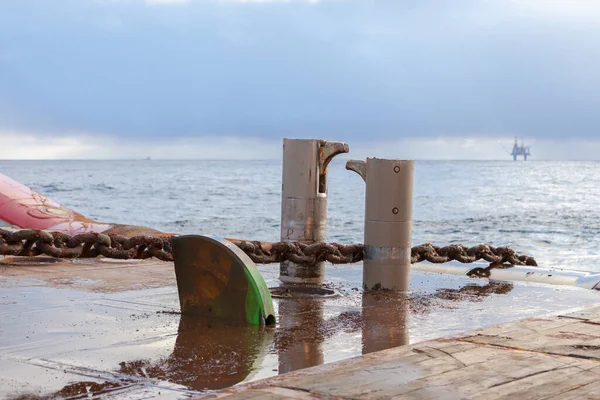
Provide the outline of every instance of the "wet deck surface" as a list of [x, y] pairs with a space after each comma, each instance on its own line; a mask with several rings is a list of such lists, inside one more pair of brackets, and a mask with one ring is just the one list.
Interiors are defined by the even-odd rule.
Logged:
[[304, 370], [222, 391], [219, 396], [226, 399], [282, 399], [286, 398], [305, 399], [387, 399], [392, 398], [417, 399], [600, 399], [600, 307], [595, 306], [582, 312], [574, 312], [552, 317], [527, 319], [475, 331], [457, 338], [441, 339], [391, 349], [341, 362]]
[[[364, 294], [360, 291], [361, 265], [328, 267], [328, 281], [342, 296], [328, 299], [283, 299], [275, 301], [278, 323], [276, 328], [205, 328], [201, 321], [180, 317], [173, 265], [158, 261], [118, 262], [98, 259], [57, 262], [24, 261], [6, 257], [0, 260], [0, 398], [78, 398], [85, 393], [104, 393], [107, 398], [149, 398], [157, 396], [176, 398], [210, 394], [230, 386], [398, 346], [466, 332], [478, 328], [597, 303], [599, 293], [582, 289], [522, 283], [491, 282], [461, 277], [412, 272], [412, 293], [408, 297], [386, 293]], [[270, 286], [277, 285], [277, 267], [265, 266], [260, 268]], [[389, 354], [409, 354], [406, 347]], [[465, 340], [463, 346], [480, 346]]]

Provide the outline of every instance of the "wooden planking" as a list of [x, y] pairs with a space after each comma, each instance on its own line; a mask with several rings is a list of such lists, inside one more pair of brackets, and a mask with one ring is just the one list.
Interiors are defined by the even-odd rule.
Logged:
[[262, 393], [274, 393], [273, 390], [286, 389], [286, 393], [277, 393], [290, 398], [305, 398], [296, 396], [312, 396], [306, 398], [335, 398], [368, 400], [391, 399], [512, 399], [516, 398], [539, 399], [600, 399], [600, 325], [592, 322], [600, 319], [600, 307], [593, 307], [577, 314], [543, 318], [533, 318], [478, 330], [466, 336], [449, 339], [441, 339], [387, 350], [333, 364], [298, 371], [221, 392], [217, 396], [235, 399], [257, 389]]
[[581, 400], [587, 399], [591, 400], [595, 400], [600, 399], [600, 381], [597, 380], [592, 382], [578, 386], [569, 390], [556, 393], [551, 396], [546, 398], [545, 400], [572, 400], [576, 399]]
[[506, 382], [488, 389], [474, 396], [473, 400], [504, 399], [522, 398], [526, 399], [537, 398], [542, 398], [562, 393], [592, 382], [596, 381], [600, 376], [590, 372], [582, 371], [576, 367], [567, 367], [554, 369]]
[[513, 329], [496, 334], [487, 330], [481, 330], [472, 336], [464, 337], [462, 340], [474, 343], [486, 344], [561, 355], [600, 359], [600, 325], [581, 320], [561, 317], [556, 317], [556, 323], [538, 324], [537, 329], [533, 330], [527, 319], [514, 324]]
[[[422, 356], [424, 350], [430, 358], [426, 360], [418, 360], [410, 353], [401, 354], [396, 360], [380, 363], [375, 359], [365, 360], [355, 359], [354, 364], [330, 374], [325, 373], [318, 367], [304, 373], [297, 373], [293, 378], [288, 375], [266, 381], [267, 384], [312, 394], [324, 398], [328, 396], [345, 398], [371, 400], [394, 398], [477, 398], [486, 399], [531, 392], [547, 393], [572, 390], [579, 386], [592, 382], [600, 377], [592, 368], [600, 366], [598, 362], [578, 358], [554, 356], [540, 353], [532, 353], [480, 345], [451, 355], [435, 350], [436, 342], [428, 342], [423, 346], [417, 346], [410, 350]], [[545, 389], [535, 388], [541, 384]], [[466, 360], [467, 364], [460, 360]]]
[[241, 395], [237, 398], [247, 400], [245, 399], [268, 400], [282, 400], [291, 398], [302, 399], [314, 399], [315, 397], [309, 394], [300, 392], [293, 393], [290, 391], [284, 394], [273, 393], [268, 390], [250, 390], [239, 394]]
[[581, 319], [591, 321], [600, 321], [600, 306], [590, 307], [578, 311], [562, 314], [559, 316], [570, 318]]

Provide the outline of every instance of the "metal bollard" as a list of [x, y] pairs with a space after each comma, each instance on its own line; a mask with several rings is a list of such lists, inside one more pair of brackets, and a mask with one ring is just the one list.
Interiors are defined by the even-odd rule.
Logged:
[[364, 238], [363, 285], [365, 290], [408, 290], [410, 285], [411, 250], [412, 210], [414, 167], [414, 161], [367, 158], [367, 161], [349, 160], [346, 165], [346, 169], [357, 172], [366, 183], [366, 196]]
[[[330, 142], [323, 140], [284, 139], [283, 146], [282, 197], [281, 230], [281, 241], [300, 241], [308, 244], [325, 241], [327, 206], [327, 166], [335, 155], [349, 152], [348, 144], [341, 142]], [[324, 281], [325, 272], [323, 262], [313, 266], [300, 265], [287, 261], [280, 264], [280, 280], [285, 283], [319, 284]]]

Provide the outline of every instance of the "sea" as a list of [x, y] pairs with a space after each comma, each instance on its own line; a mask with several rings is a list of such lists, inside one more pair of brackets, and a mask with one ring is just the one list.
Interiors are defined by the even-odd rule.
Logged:
[[[534, 161], [415, 161], [413, 221], [413, 245], [428, 242], [441, 246], [457, 242], [469, 246], [482, 243], [512, 247], [520, 253], [533, 256], [541, 267], [600, 272], [600, 162], [558, 162]], [[281, 161], [209, 160], [124, 160], [120, 161], [0, 161], [0, 172], [69, 207], [98, 221], [142, 225], [173, 233], [210, 235], [251, 240], [278, 241], [280, 232], [281, 176]], [[362, 243], [365, 199], [365, 184], [358, 175], [344, 169], [345, 160], [337, 159], [329, 165], [327, 240], [340, 243]]]

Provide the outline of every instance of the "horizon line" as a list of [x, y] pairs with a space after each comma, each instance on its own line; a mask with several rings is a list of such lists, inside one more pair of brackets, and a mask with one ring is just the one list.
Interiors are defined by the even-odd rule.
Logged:
[[[48, 159], [0, 159], [0, 162], [39, 162], [37, 161], [50, 162], [81, 161], [91, 162], [122, 161], [143, 161], [147, 162], [156, 161], [208, 161], [212, 162], [241, 161], [281, 161], [281, 158], [220, 158], [216, 159], [204, 158], [183, 158], [179, 159], [175, 158], [172, 159], [168, 158], [88, 158], [90, 159], [82, 158]], [[433, 162], [508, 162], [512, 163], [517, 162], [600, 162], [600, 159], [541, 159], [513, 160], [508, 158], [504, 159], [436, 159], [414, 158], [386, 158], [393, 160], [407, 160]], [[345, 157], [343, 160], [352, 159], [352, 157]], [[367, 157], [370, 158], [381, 158], [379, 157]], [[342, 158], [337, 159], [342, 160]]]

